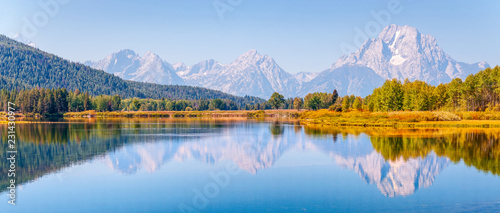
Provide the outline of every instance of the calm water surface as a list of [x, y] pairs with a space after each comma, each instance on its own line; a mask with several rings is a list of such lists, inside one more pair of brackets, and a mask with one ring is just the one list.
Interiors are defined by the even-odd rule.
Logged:
[[1, 126], [1, 168], [2, 172], [0, 212], [254, 212], [444, 212], [478, 211], [483, 212], [500, 212], [500, 129], [425, 129], [405, 130], [385, 128], [336, 128], [304, 127], [293, 123], [264, 121], [164, 120], [112, 120], [41, 124], [19, 124], [17, 129], [19, 157], [17, 175], [18, 189], [16, 206], [7, 205], [7, 186], [6, 125]]

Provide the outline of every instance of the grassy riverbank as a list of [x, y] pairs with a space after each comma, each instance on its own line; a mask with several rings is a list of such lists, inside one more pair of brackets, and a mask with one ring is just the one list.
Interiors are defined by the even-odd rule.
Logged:
[[64, 117], [71, 118], [93, 117], [94, 118], [107, 118], [130, 117], [150, 117], [173, 118], [230, 118], [234, 117], [249, 118], [299, 118], [301, 113], [305, 111], [291, 110], [267, 110], [253, 111], [239, 110], [237, 111], [133, 111], [111, 112], [98, 112], [94, 111], [76, 112], [69, 112], [64, 114]]
[[334, 112], [327, 110], [320, 110], [316, 111], [308, 111], [301, 114], [300, 119], [300, 124], [313, 125], [340, 126], [362, 126], [395, 127], [500, 127], [500, 112], [471, 112], [421, 111], [378, 112], [368, 112], [354, 111], [342, 113], [340, 112]]
[[[337, 112], [326, 110], [311, 111], [303, 110], [262, 110], [258, 111], [254, 110], [240, 110], [238, 111], [136, 111], [102, 112], [91, 111], [79, 112], [70, 112], [62, 115], [66, 118], [139, 118], [233, 118], [251, 119], [256, 118], [287, 119], [298, 121], [302, 124], [307, 125], [334, 126], [386, 127], [406, 127], [410, 128], [423, 127], [476, 127], [481, 128], [496, 127], [500, 127], [500, 112], [466, 112], [426, 111], [373, 112], [365, 111]], [[18, 114], [20, 116], [15, 122], [23, 122], [24, 115]], [[0, 115], [0, 123], [6, 123], [6, 117]], [[26, 118], [30, 118], [35, 116], [28, 115]], [[36, 120], [26, 122], [37, 122]]]

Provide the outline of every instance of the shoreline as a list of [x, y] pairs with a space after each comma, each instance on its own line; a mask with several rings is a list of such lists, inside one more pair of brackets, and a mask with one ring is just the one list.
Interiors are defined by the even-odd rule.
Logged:
[[306, 125], [341, 127], [383, 127], [406, 128], [447, 128], [451, 127], [456, 128], [493, 128], [500, 127], [500, 112], [458, 112], [436, 111], [406, 111], [384, 112], [353, 111], [344, 113], [340, 112], [334, 112], [326, 110], [320, 110], [316, 111], [308, 111], [302, 114], [300, 118], [300, 123]]
[[399, 122], [377, 123], [347, 123], [349, 122], [341, 123], [324, 123], [311, 119], [309, 120], [300, 120], [300, 124], [310, 126], [335, 127], [363, 127], [367, 128], [374, 127], [386, 128], [384, 127], [403, 128], [500, 128], [500, 121], [496, 120], [491, 121], [489, 120], [476, 120], [454, 121], [424, 121], [409, 123], [411, 122]]
[[[20, 114], [16, 114], [16, 123], [63, 123], [68, 121], [56, 121], [59, 119], [79, 120], [83, 122], [88, 119], [163, 119], [167, 120], [176, 119], [222, 119], [273, 119], [298, 121], [298, 119], [305, 110], [252, 110], [218, 111], [132, 111], [110, 112], [98, 112], [91, 110], [93, 111], [75, 112], [71, 112], [65, 113], [59, 116], [48, 116], [46, 117], [38, 115], [33, 115], [31, 114], [27, 116]], [[5, 124], [8, 122], [5, 117], [0, 117], [0, 124]], [[53, 121], [49, 120], [52, 118], [57, 119]]]
[[133, 111], [111, 112], [97, 112], [93, 111], [77, 112], [69, 112], [63, 114], [63, 118], [288, 118], [299, 118], [303, 111], [295, 110], [235, 110], [233, 111]]
[[[134, 111], [112, 112], [98, 112], [92, 111], [64, 113], [60, 118], [67, 119], [142, 119], [146, 118], [153, 119], [157, 118], [164, 119], [269, 119], [293, 121], [298, 122], [302, 125], [311, 126], [338, 127], [381, 127], [404, 128], [493, 128], [500, 127], [500, 112], [471, 112], [417, 111], [381, 112], [356, 111], [346, 112], [335, 112], [327, 110], [307, 111], [309, 110], [239, 110], [237, 111]], [[68, 121], [43, 121], [44, 117], [28, 116], [21, 115], [16, 119], [16, 123], [59, 123]], [[0, 124], [5, 124], [9, 121], [1, 119]]]

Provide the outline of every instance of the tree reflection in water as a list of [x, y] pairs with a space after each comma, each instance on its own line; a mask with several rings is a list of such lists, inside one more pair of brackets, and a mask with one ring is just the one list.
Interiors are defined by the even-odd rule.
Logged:
[[[141, 168], [145, 168], [151, 173], [165, 162], [174, 159], [192, 158], [211, 164], [224, 159], [229, 159], [251, 174], [255, 174], [259, 170], [271, 167], [275, 161], [287, 151], [292, 149], [309, 150], [316, 150], [327, 154], [341, 166], [357, 172], [365, 181], [376, 185], [385, 196], [409, 195], [420, 187], [427, 187], [431, 185], [435, 176], [451, 162], [456, 163], [461, 161], [481, 171], [499, 175], [500, 169], [500, 129], [414, 129], [331, 127], [284, 125], [279, 122], [265, 123], [225, 120], [182, 120], [134, 119], [122, 120], [118, 119], [93, 122], [19, 124], [17, 130], [19, 158], [17, 169], [17, 180], [19, 184], [32, 181], [46, 174], [58, 171], [63, 168], [104, 155], [112, 167], [126, 174], [132, 174]], [[129, 156], [114, 155], [114, 151], [124, 147], [130, 147]], [[3, 145], [0, 151], [0, 157], [5, 158], [6, 141], [0, 137]], [[5, 174], [8, 169], [7, 161], [2, 161], [0, 170]], [[330, 144], [314, 138], [332, 137]], [[168, 145], [159, 145], [145, 142], [168, 141]], [[4, 190], [7, 185], [6, 179], [2, 179], [1, 186]], [[366, 144], [356, 138], [369, 138]], [[6, 128], [1, 128], [2, 135], [6, 134]]]

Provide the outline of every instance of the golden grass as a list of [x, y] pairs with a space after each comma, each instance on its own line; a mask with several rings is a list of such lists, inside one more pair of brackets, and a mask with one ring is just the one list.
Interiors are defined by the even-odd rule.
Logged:
[[[500, 127], [500, 112], [486, 111], [488, 112], [459, 112], [437, 111], [409, 111], [387, 112], [352, 111], [348, 112], [337, 112], [325, 110], [310, 111], [302, 110], [250, 110], [228, 111], [136, 111], [102, 112], [91, 111], [79, 112], [68, 112], [63, 115], [67, 118], [171, 118], [169, 119], [178, 118], [184, 119], [191, 118], [261, 118], [299, 120], [301, 124], [335, 126], [347, 126], [400, 127], [476, 127], [480, 128], [487, 127]], [[0, 123], [6, 123], [5, 116], [0, 116]]]
[[351, 126], [385, 126], [408, 127], [482, 127], [500, 127], [500, 112], [458, 112], [436, 111], [409, 111], [387, 112], [370, 112], [366, 111], [336, 112], [325, 110], [320, 110], [316, 111], [307, 111], [301, 115], [300, 120], [301, 124], [318, 125]]
[[245, 110], [233, 111], [132, 111], [110, 112], [98, 112], [91, 110], [93, 111], [75, 112], [69, 112], [64, 114], [64, 117], [73, 118], [91, 117], [102, 118], [132, 117], [159, 117], [182, 118], [187, 117], [191, 118], [202, 117], [206, 117], [227, 118], [231, 117], [254, 118], [298, 118], [303, 111], [293, 110], [271, 110], [249, 111]]

